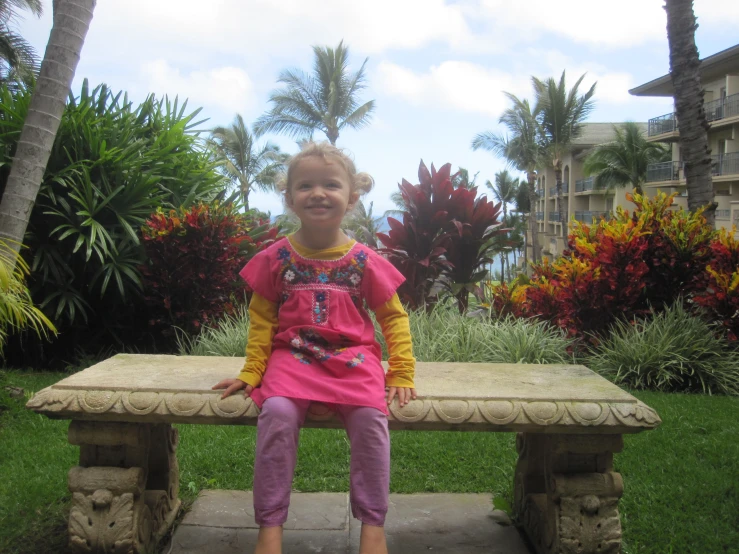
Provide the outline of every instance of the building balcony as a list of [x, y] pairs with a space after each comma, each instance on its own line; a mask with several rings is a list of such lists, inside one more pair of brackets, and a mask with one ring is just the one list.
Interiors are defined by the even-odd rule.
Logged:
[[731, 216], [731, 210], [729, 209], [719, 209], [715, 210], [715, 219], [722, 220], [729, 220]]
[[575, 211], [575, 219], [580, 222], [591, 223], [595, 220], [602, 218], [606, 218], [610, 217], [611, 213], [607, 211]]
[[648, 138], [675, 132], [677, 131], [677, 121], [675, 113], [670, 113], [648, 120]]
[[679, 181], [682, 173], [682, 162], [676, 161], [671, 161], [669, 162], [665, 162], [650, 164], [647, 167], [646, 183]]
[[544, 221], [544, 212], [539, 211], [537, 212], [536, 213], [536, 220], [539, 221]]
[[739, 116], [739, 93], [737, 93], [724, 98], [705, 103], [704, 106], [706, 117], [709, 122], [713, 122]]
[[[567, 183], [562, 183], [562, 193], [566, 195], [569, 191], [569, 184]], [[557, 194], [557, 190], [556, 186], [549, 188], [549, 192], [550, 196], [555, 196], [555, 198]]]
[[[724, 98], [704, 103], [704, 109], [707, 121], [713, 126], [724, 122], [729, 123], [735, 118], [739, 118], [739, 92]], [[675, 139], [679, 137], [676, 113], [670, 113], [649, 120], [648, 125], [648, 138], [655, 141], [660, 140], [666, 140]]]
[[[558, 211], [554, 211], [549, 213], [549, 221], [552, 222], [558, 223], [560, 222], [559, 213]], [[565, 210], [563, 214], [565, 220], [566, 222], [568, 218], [568, 214]]]
[[711, 156], [712, 161], [711, 170], [713, 176], [735, 175], [739, 174], [739, 152], [724, 154], [713, 156]]
[[[646, 183], [657, 183], [672, 182], [677, 183], [685, 180], [683, 162], [675, 161], [652, 164], [647, 165], [647, 172]], [[716, 155], [711, 156], [711, 173], [713, 177], [732, 176], [739, 175], [739, 152]]]
[[575, 184], [575, 192], [578, 193], [592, 191], [598, 191], [600, 192], [605, 191], [605, 188], [595, 186], [595, 177], [589, 177], [583, 179], [577, 180]]

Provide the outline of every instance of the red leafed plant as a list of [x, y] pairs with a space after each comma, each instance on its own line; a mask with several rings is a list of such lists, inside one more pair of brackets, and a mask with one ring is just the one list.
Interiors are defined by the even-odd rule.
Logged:
[[267, 221], [256, 220], [238, 213], [232, 205], [200, 204], [189, 208], [165, 212], [160, 209], [148, 219], [142, 229], [143, 243], [148, 261], [142, 268], [144, 294], [149, 305], [150, 325], [156, 328], [166, 337], [174, 337], [174, 326], [190, 334], [196, 334], [204, 324], [213, 325], [218, 318], [225, 314], [234, 312], [235, 304], [243, 302], [247, 291], [244, 283], [237, 274], [251, 256], [274, 241], [279, 229], [269, 226]]
[[699, 292], [694, 295], [693, 300], [707, 311], [711, 318], [721, 324], [726, 331], [728, 339], [734, 341], [739, 340], [739, 241], [735, 238], [736, 228], [729, 232], [722, 228], [710, 242], [711, 259], [703, 274], [696, 278], [696, 288]]
[[488, 254], [494, 236], [502, 231], [497, 220], [501, 205], [493, 205], [484, 198], [475, 200], [477, 189], [454, 188], [451, 173], [451, 164], [445, 164], [437, 171], [432, 163], [430, 172], [422, 160], [418, 170], [419, 184], [413, 185], [403, 178], [399, 187], [405, 208], [402, 222], [388, 217], [390, 232], [377, 234], [384, 247], [380, 249], [407, 279], [398, 291], [401, 300], [412, 309], [429, 308], [435, 303], [437, 290], [443, 285], [456, 296], [460, 311], [466, 310], [469, 287], [481, 279], [480, 268], [489, 261]]

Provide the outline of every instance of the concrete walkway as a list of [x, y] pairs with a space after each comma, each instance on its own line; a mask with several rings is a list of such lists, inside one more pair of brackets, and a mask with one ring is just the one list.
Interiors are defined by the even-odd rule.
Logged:
[[[415, 554], [531, 554], [515, 527], [499, 525], [494, 519], [491, 494], [419, 494], [409, 495], [391, 494], [386, 529], [390, 553]], [[216, 490], [202, 492], [175, 532], [170, 543], [163, 550], [163, 554], [252, 554], [258, 530], [254, 522], [251, 492]], [[351, 517], [347, 493], [292, 493], [289, 521], [285, 525], [283, 553], [288, 554], [323, 553], [330, 554], [348, 554], [358, 552], [360, 522]]]

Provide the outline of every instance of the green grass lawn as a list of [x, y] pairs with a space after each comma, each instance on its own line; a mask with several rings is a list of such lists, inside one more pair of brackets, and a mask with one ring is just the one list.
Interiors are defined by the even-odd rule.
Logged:
[[[625, 490], [620, 506], [624, 530], [624, 554], [700, 554], [739, 553], [739, 398], [655, 393], [635, 393], [639, 398], [657, 410], [665, 423], [655, 431], [625, 437], [625, 451], [616, 457], [616, 469], [624, 476]], [[10, 384], [34, 392], [62, 378], [63, 374], [29, 374], [0, 371], [0, 523], [0, 552], [11, 554], [64, 553], [66, 541], [66, 515], [69, 499], [66, 483], [67, 470], [76, 463], [78, 448], [66, 444], [67, 421], [53, 421], [22, 409], [26, 399], [10, 399], [4, 388]], [[393, 432], [392, 492], [492, 492], [510, 499], [515, 458], [514, 437], [512, 433]], [[202, 488], [251, 489], [255, 434], [252, 427], [215, 427], [180, 425], [181, 441], [179, 452], [182, 493], [186, 506]], [[343, 431], [303, 430], [300, 455], [294, 486], [299, 491], [348, 491], [348, 444]]]

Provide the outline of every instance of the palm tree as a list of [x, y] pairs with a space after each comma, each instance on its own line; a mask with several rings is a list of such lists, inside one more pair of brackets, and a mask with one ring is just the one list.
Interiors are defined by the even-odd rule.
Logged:
[[472, 145], [473, 150], [484, 149], [506, 159], [510, 165], [527, 174], [529, 202], [532, 207], [529, 211], [529, 228], [532, 240], [532, 261], [537, 264], [538, 258], [538, 237], [535, 210], [537, 195], [535, 185], [537, 168], [540, 164], [542, 157], [542, 149], [538, 139], [539, 135], [539, 126], [536, 116], [536, 112], [532, 110], [528, 100], [521, 100], [511, 93], [503, 92], [512, 103], [512, 107], [506, 109], [498, 120], [506, 126], [511, 138], [501, 136], [489, 131], [478, 134], [473, 138]]
[[[519, 185], [519, 181], [512, 176], [507, 170], [503, 170], [495, 174], [495, 184], [487, 180], [486, 185], [491, 191], [496, 200], [502, 204], [504, 225], [508, 226], [509, 221], [507, 208], [507, 204], [514, 200], [518, 191]], [[503, 282], [505, 282], [505, 271], [502, 271]], [[503, 255], [501, 252], [501, 264], [503, 264]], [[506, 252], [506, 263], [507, 261], [507, 250]], [[510, 266], [508, 270], [510, 274]]]
[[365, 59], [358, 72], [351, 74], [348, 70], [348, 48], [341, 41], [335, 50], [328, 47], [313, 46], [315, 59], [312, 76], [295, 69], [284, 70], [277, 80], [287, 86], [283, 89], [274, 91], [270, 94], [271, 110], [259, 117], [255, 124], [254, 129], [258, 136], [273, 131], [295, 137], [310, 136], [316, 130], [324, 132], [331, 143], [335, 144], [341, 130], [346, 127], [357, 129], [365, 127], [370, 122], [370, 114], [374, 108], [374, 99], [359, 105], [358, 93], [366, 87], [364, 70], [368, 59]]
[[674, 93], [675, 112], [678, 123], [680, 149], [685, 165], [684, 169], [688, 196], [688, 208], [692, 213], [701, 207], [706, 207], [705, 218], [710, 225], [714, 224], [716, 204], [714, 198], [711, 171], [711, 161], [707, 135], [708, 126], [703, 105], [703, 93], [699, 72], [700, 62], [695, 40], [696, 19], [694, 13], [692, 0], [666, 0], [665, 7], [667, 15], [667, 31], [670, 55], [670, 70]]
[[374, 248], [378, 247], [376, 234], [380, 231], [384, 216], [376, 217], [373, 214], [373, 202], [370, 202], [368, 210], [360, 199], [359, 200], [353, 210], [346, 219], [344, 223], [344, 228], [352, 233], [357, 241]]
[[566, 89], [565, 72], [564, 70], [558, 83], [552, 78], [542, 81], [535, 77], [532, 78], [536, 96], [537, 112], [541, 133], [541, 140], [546, 153], [546, 157], [551, 164], [555, 172], [558, 207], [563, 237], [567, 236], [567, 222], [564, 215], [562, 176], [562, 159], [571, 152], [573, 141], [582, 134], [584, 122], [594, 107], [593, 95], [595, 91], [596, 83], [583, 95], [579, 96], [579, 88], [585, 76], [581, 76], [570, 90]]
[[237, 114], [230, 127], [217, 127], [212, 130], [210, 139], [215, 151], [223, 160], [222, 171], [241, 192], [245, 208], [249, 210], [249, 195], [255, 186], [262, 190], [275, 190], [275, 180], [287, 161], [288, 155], [280, 152], [279, 147], [269, 142], [259, 147], [245, 124], [242, 116]]
[[32, 46], [13, 29], [13, 23], [17, 16], [16, 9], [29, 11], [37, 17], [41, 17], [43, 11], [41, 0], [0, 0], [0, 83], [12, 83], [22, 82], [28, 85], [32, 81], [38, 68], [38, 57]]
[[635, 122], [626, 122], [620, 127], [614, 126], [615, 137], [613, 141], [596, 146], [588, 155], [583, 164], [583, 171], [586, 176], [594, 176], [594, 182], [595, 188], [608, 189], [615, 187], [634, 187], [639, 194], [643, 194], [642, 185], [646, 180], [647, 168], [648, 164], [669, 160], [671, 155], [669, 147], [661, 143], [648, 142], [644, 133]]
[[39, 190], [65, 106], [80, 54], [94, 11], [96, 0], [55, 0], [53, 4], [54, 12], [54, 21], [36, 85], [31, 100], [0, 206], [0, 236], [17, 249], [22, 243], [34, 203]]

